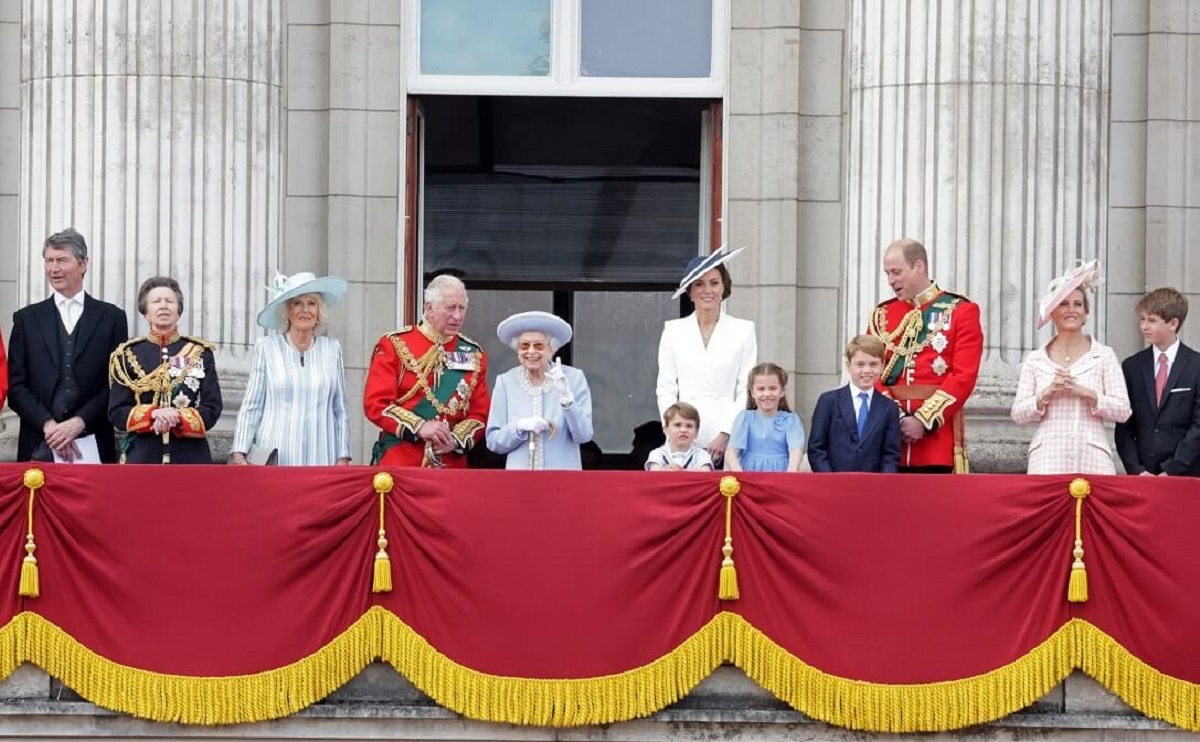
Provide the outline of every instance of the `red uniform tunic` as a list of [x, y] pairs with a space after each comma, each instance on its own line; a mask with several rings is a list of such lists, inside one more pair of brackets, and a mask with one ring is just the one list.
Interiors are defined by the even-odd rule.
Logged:
[[[409, 326], [383, 336], [375, 347], [364, 390], [364, 409], [366, 417], [382, 430], [371, 462], [396, 466], [466, 468], [466, 453], [483, 435], [490, 404], [486, 380], [486, 355], [478, 344], [462, 335], [439, 336], [426, 322], [416, 326]], [[425, 420], [444, 420], [450, 427], [457, 445], [455, 451], [439, 455], [416, 434]]]
[[934, 284], [910, 302], [892, 299], [879, 304], [873, 312], [867, 332], [883, 340], [886, 347], [883, 373], [877, 387], [884, 394], [896, 400], [903, 414], [915, 416], [925, 426], [926, 434], [918, 443], [902, 443], [900, 466], [904, 467], [953, 466], [956, 472], [965, 473], [969, 470], [964, 441], [962, 410], [976, 383], [983, 351], [983, 336], [978, 305], [962, 296], [944, 291]]

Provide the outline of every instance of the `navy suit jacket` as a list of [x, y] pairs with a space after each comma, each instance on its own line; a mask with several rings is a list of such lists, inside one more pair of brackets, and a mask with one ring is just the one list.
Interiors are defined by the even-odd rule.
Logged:
[[819, 398], [813, 415], [808, 448], [809, 463], [814, 472], [873, 472], [896, 473], [899, 467], [901, 438], [898, 407], [894, 401], [876, 391], [871, 397], [867, 421], [863, 437], [860, 442], [857, 430], [857, 422], [852, 395], [858, 391], [848, 385], [823, 393]]
[[[9, 404], [20, 419], [17, 461], [28, 461], [35, 450], [44, 440], [43, 425], [54, 417], [49, 408], [62, 372], [56, 326], [61, 320], [53, 296], [23, 308], [14, 313], [9, 349]], [[68, 411], [67, 417], [78, 415], [85, 423], [84, 435], [95, 434], [101, 460], [108, 463], [116, 461], [113, 428], [108, 421], [108, 365], [111, 352], [128, 338], [128, 321], [124, 312], [114, 305], [85, 294], [84, 307], [76, 326], [75, 374], [80, 393], [77, 407]]]
[[1200, 476], [1200, 353], [1180, 343], [1174, 363], [1171, 367], [1161, 405], [1156, 403], [1154, 379], [1155, 374], [1153, 349], [1148, 347], [1126, 359], [1122, 366], [1132, 410], [1131, 416], [1123, 423], [1118, 423], [1114, 432], [1117, 449], [1128, 474], [1139, 474], [1145, 471], [1155, 475], [1165, 471], [1168, 475]]

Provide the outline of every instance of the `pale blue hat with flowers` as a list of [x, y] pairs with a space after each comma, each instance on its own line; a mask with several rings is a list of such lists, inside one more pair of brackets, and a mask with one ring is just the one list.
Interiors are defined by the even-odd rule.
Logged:
[[307, 294], [320, 294], [328, 305], [333, 305], [344, 296], [348, 288], [348, 282], [344, 278], [336, 276], [318, 277], [313, 272], [301, 272], [288, 276], [278, 273], [272, 283], [267, 289], [271, 298], [257, 316], [257, 324], [267, 330], [283, 330], [279, 325], [279, 308], [293, 298]]

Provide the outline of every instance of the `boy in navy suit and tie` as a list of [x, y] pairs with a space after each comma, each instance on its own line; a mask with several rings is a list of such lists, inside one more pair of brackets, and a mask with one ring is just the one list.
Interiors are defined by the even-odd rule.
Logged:
[[813, 472], [874, 472], [895, 473], [899, 470], [901, 438], [898, 407], [893, 400], [875, 391], [875, 384], [881, 374], [885, 352], [884, 342], [875, 336], [858, 335], [846, 347], [846, 359], [850, 380], [848, 385], [823, 393], [818, 400], [813, 416], [808, 449], [809, 462]]
[[1124, 360], [1122, 366], [1133, 414], [1123, 423], [1117, 424], [1115, 434], [1117, 448], [1127, 473], [1133, 475], [1200, 476], [1200, 379], [1200, 355], [1177, 338], [1188, 311], [1188, 300], [1175, 288], [1159, 288], [1146, 294], [1136, 306], [1141, 333], [1149, 346]]

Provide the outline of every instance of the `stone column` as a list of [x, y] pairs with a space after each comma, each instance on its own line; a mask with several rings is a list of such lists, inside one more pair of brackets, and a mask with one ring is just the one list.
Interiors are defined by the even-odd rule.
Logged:
[[[1129, 354], [1144, 347], [1134, 317], [1134, 306], [1146, 290], [1174, 285], [1188, 297], [1194, 312], [1200, 297], [1200, 264], [1195, 247], [1200, 239], [1200, 82], [1200, 3], [1177, 0], [1173, 2], [1131, 0], [1114, 4], [1112, 135], [1111, 139], [1110, 262], [1108, 337], [1119, 354]], [[1190, 318], [1183, 326], [1184, 341], [1192, 345], [1200, 340], [1200, 324]]]
[[[880, 269], [882, 250], [894, 239], [905, 235], [922, 240], [930, 250], [932, 276], [946, 288], [966, 294], [982, 305], [985, 340], [985, 369], [968, 411], [983, 423], [971, 426], [976, 441], [1020, 438], [1005, 424], [1018, 364], [1025, 353], [1049, 337], [1049, 328], [1037, 334], [1033, 326], [1037, 299], [1051, 278], [1080, 259], [1107, 258], [1109, 90], [1111, 26], [1110, 3], [1102, 0], [977, 0], [973, 2], [851, 0], [849, 24], [849, 103], [846, 196], [847, 333], [862, 328], [873, 304], [890, 295]], [[1092, 310], [1091, 327], [1104, 328], [1105, 303], [1102, 295]]]
[[842, 296], [842, 172], [844, 47], [846, 16], [844, 2], [779, 2], [775, 0], [734, 0], [731, 10], [729, 85], [726, 97], [725, 160], [727, 205], [724, 224], [727, 244], [751, 247], [729, 267], [735, 281], [729, 312], [757, 323], [759, 359], [781, 364], [793, 375], [788, 395], [793, 407], [807, 418], [821, 392], [838, 384], [841, 353], [847, 339], [840, 336]]
[[281, 0], [110, 0], [104, 3], [26, 2], [22, 12], [20, 257], [18, 287], [21, 304], [44, 297], [47, 291], [37, 248], [47, 234], [72, 225], [86, 236], [93, 254], [86, 284], [88, 291], [128, 309], [136, 333], [146, 328], [134, 305], [139, 282], [157, 273], [177, 277], [186, 295], [181, 329], [221, 344], [221, 371], [236, 370], [260, 332], [253, 319], [266, 298], [264, 285], [280, 258], [282, 70]]

